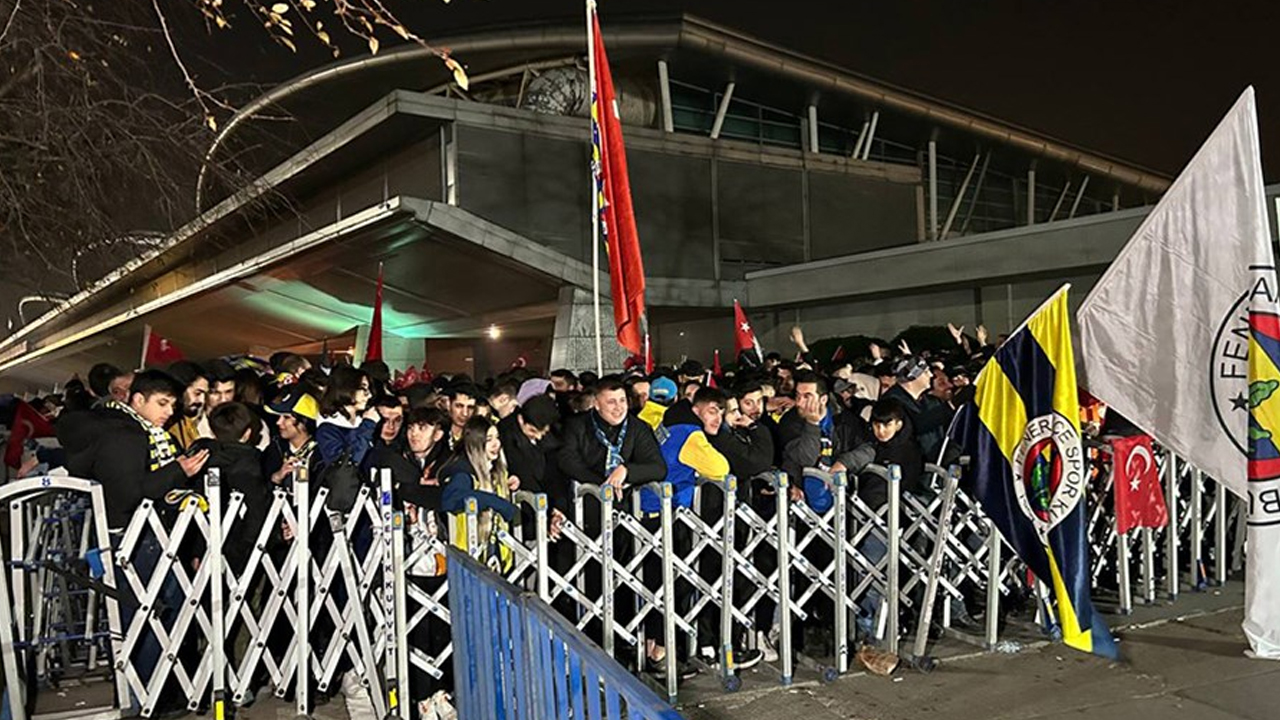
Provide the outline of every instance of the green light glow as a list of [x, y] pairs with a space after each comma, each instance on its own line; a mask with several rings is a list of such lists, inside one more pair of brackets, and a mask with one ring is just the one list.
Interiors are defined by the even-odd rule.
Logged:
[[[280, 280], [274, 279], [256, 279], [240, 302], [256, 313], [291, 324], [311, 329], [321, 336], [330, 336], [349, 332], [354, 326], [370, 324], [373, 314], [373, 305], [351, 303], [316, 288], [301, 280]], [[397, 310], [384, 293], [383, 312], [384, 333], [404, 337], [428, 337], [428, 318], [415, 314]], [[411, 334], [400, 336], [396, 328], [415, 326]]]

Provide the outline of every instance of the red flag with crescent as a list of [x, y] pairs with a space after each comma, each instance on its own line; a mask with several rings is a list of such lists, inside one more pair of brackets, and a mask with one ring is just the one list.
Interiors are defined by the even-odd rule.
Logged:
[[1115, 514], [1117, 521], [1117, 531], [1122, 534], [1134, 528], [1148, 527], [1157, 528], [1165, 526], [1169, 520], [1154, 456], [1151, 437], [1145, 435], [1131, 436], [1112, 440]]
[[4, 456], [4, 461], [7, 466], [17, 469], [21, 464], [24, 447], [27, 440], [45, 437], [52, 437], [56, 434], [53, 425], [29, 404], [23, 401], [17, 401], [9, 439]]

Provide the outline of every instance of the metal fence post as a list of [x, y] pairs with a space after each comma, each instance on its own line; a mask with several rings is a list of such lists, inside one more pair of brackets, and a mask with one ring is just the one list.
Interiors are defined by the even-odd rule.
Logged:
[[737, 485], [737, 478], [730, 474], [721, 486], [724, 494], [722, 529], [722, 560], [721, 567], [722, 575], [720, 615], [720, 659], [723, 678], [727, 684], [735, 674], [733, 646], [733, 623], [735, 564], [735, 524]]
[[[394, 569], [394, 630], [400, 640], [396, 645], [395, 663], [397, 677], [403, 678], [407, 688], [409, 680], [409, 653], [405, 545], [405, 518], [403, 510], [396, 510], [393, 515], [392, 532], [392, 565]], [[410, 720], [414, 708], [412, 698], [407, 689], [404, 693], [411, 701], [399, 703], [398, 707], [400, 720]], [[430, 512], [428, 509], [420, 512]]]
[[[615, 488], [611, 485], [603, 485], [601, 489], [601, 534], [602, 597], [603, 611], [602, 628], [605, 652], [611, 657], [615, 657], [615, 614], [616, 608], [614, 586], [614, 510]], [[638, 644], [643, 657], [643, 642]]]
[[548, 570], [548, 544], [549, 540], [548, 517], [548, 500], [545, 493], [537, 493], [534, 498], [535, 516], [536, 568], [536, 591], [539, 598], [546, 602], [550, 601]]
[[663, 582], [663, 605], [666, 682], [668, 698], [674, 705], [677, 695], [678, 681], [676, 639], [676, 617], [678, 610], [675, 606], [675, 583], [673, 561], [673, 515], [672, 504], [673, 484], [663, 481], [660, 487], [660, 515], [662, 543], [661, 559]]
[[465, 503], [466, 547], [468, 553], [478, 561], [481, 557], [481, 549], [478, 535], [479, 531], [478, 524], [478, 505], [476, 500], [474, 496], [466, 498]]
[[777, 507], [775, 521], [777, 535], [778, 609], [780, 628], [780, 652], [782, 667], [781, 685], [788, 686], [792, 684], [794, 673], [794, 659], [792, 649], [792, 633], [790, 567], [789, 478], [785, 472], [778, 471], [774, 474]]
[[1153, 528], [1147, 527], [1142, 529], [1143, 555], [1143, 595], [1144, 603], [1148, 605], [1154, 604], [1156, 591], [1154, 553], [1155, 555], [1155, 540]]
[[848, 623], [852, 604], [848, 596], [847, 583], [847, 545], [848, 541], [847, 526], [847, 472], [841, 471], [833, 474], [835, 510], [833, 521], [835, 566], [834, 567], [835, 601], [834, 605], [835, 619], [835, 667], [837, 672], [842, 674], [848, 672], [849, 658], [849, 640]]
[[[11, 613], [15, 610], [15, 604], [11, 599], [5, 570], [0, 567], [0, 627], [0, 652], [3, 656], [3, 666], [5, 681], [3, 693], [8, 699], [8, 717], [12, 720], [26, 720], [26, 679], [19, 671], [14, 627], [25, 625], [25, 619], [19, 616], [15, 618]], [[128, 694], [120, 697], [121, 706], [124, 707], [128, 700]], [[11, 503], [11, 510], [19, 508], [20, 503]], [[17, 518], [16, 523], [23, 523], [22, 518]], [[10, 522], [15, 522], [11, 513]], [[5, 709], [0, 705], [0, 711]]]
[[311, 624], [310, 580], [311, 562], [310, 541], [311, 525], [311, 499], [308, 467], [304, 464], [294, 471], [293, 485], [297, 509], [295, 514], [294, 547], [297, 571], [295, 594], [297, 633], [295, 640], [295, 706], [297, 718], [310, 718], [310, 646]]
[[[397, 565], [395, 547], [397, 539], [395, 529], [398, 519], [393, 500], [392, 474], [389, 468], [384, 468], [377, 472], [379, 481], [378, 509], [381, 522], [382, 566], [382, 624], [385, 637], [384, 670], [386, 681], [387, 719], [407, 716], [400, 703], [400, 682], [407, 684], [407, 676], [400, 675], [399, 648], [406, 640], [399, 632], [401, 628], [398, 624], [399, 610], [397, 603], [397, 578], [403, 579], [403, 560]], [[374, 668], [368, 668], [369, 672], [376, 672]]]
[[226, 668], [225, 645], [227, 638], [223, 613], [225, 575], [223, 549], [223, 522], [220, 471], [217, 467], [206, 470], [204, 492], [208, 503], [209, 537], [205, 558], [210, 576], [210, 610], [211, 630], [210, 647], [213, 668], [212, 681], [212, 704], [215, 719], [224, 718], [226, 697], [225, 684]]
[[890, 465], [888, 483], [889, 496], [888, 511], [888, 566], [886, 576], [888, 595], [888, 622], [887, 627], [888, 651], [895, 654], [899, 653], [899, 636], [900, 586], [899, 580], [900, 556], [899, 543], [900, 539], [901, 485], [901, 468], [896, 465]]
[[988, 536], [987, 541], [988, 545], [987, 564], [988, 583], [985, 614], [986, 646], [987, 650], [993, 650], [998, 642], [998, 629], [1002, 562], [1001, 558], [1002, 544], [1001, 536], [992, 519], [986, 518], [986, 525]]
[[912, 655], [918, 659], [925, 657], [929, 633], [941, 570], [945, 557], [955, 499], [958, 488], [960, 473], [959, 466], [952, 466], [947, 473], [943, 490], [943, 496], [933, 551], [930, 556], [927, 581], [923, 603], [919, 615]]
[[1113, 517], [1112, 522], [1115, 527], [1117, 540], [1117, 579], [1119, 591], [1119, 614], [1127, 615], [1132, 613], [1132, 593], [1130, 571], [1129, 532], [1120, 533], [1118, 527], [1118, 519]]
[[1203, 554], [1203, 531], [1202, 518], [1203, 510], [1202, 506], [1203, 500], [1203, 472], [1197, 467], [1191, 474], [1190, 533], [1190, 556], [1192, 587], [1197, 590], [1204, 590], [1208, 578], [1204, 571]]

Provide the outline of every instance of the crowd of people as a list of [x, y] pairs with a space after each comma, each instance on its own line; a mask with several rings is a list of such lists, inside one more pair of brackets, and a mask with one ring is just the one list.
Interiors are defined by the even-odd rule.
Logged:
[[[545, 374], [520, 366], [482, 381], [460, 374], [394, 376], [381, 361], [320, 367], [297, 354], [279, 353], [265, 361], [242, 357], [130, 371], [99, 363], [59, 394], [30, 401], [55, 427], [58, 447], [32, 445], [22, 459], [20, 474], [60, 472], [101, 482], [114, 543], [144, 499], [172, 509], [201, 499], [205, 472], [217, 468], [223, 489], [244, 494], [245, 527], [262, 527], [277, 488], [291, 493], [302, 471], [315, 487], [327, 489], [329, 509], [347, 510], [374, 470], [388, 470], [412, 532], [460, 545], [466, 538], [464, 507], [473, 498], [479, 509], [480, 558], [496, 570], [509, 569], [513, 557], [499, 540], [501, 532], [527, 521], [513, 496], [519, 489], [547, 494], [550, 508], [549, 538], [557, 540], [573, 506], [574, 482], [611, 486], [630, 509], [632, 494], [639, 494], [640, 521], [651, 530], [660, 526], [657, 482], [671, 482], [675, 507], [693, 507], [696, 480], [738, 477], [740, 498], [768, 520], [777, 504], [768, 473], [779, 469], [789, 475], [791, 500], [824, 512], [831, 502], [830, 488], [806, 474], [806, 468], [848, 472], [852, 492], [872, 509], [887, 503], [884, 478], [864, 470], [871, 464], [900, 466], [903, 492], [928, 494], [924, 463], [938, 459], [952, 414], [972, 391], [970, 380], [991, 352], [983, 331], [977, 343], [953, 327], [954, 348], [920, 353], [872, 344], [866, 359], [823, 362], [814, 358], [797, 328], [794, 354], [743, 352], [730, 370], [717, 377], [695, 359], [646, 371], [641, 361], [608, 375], [557, 369]], [[757, 606], [757, 638], [734, 637], [738, 669], [773, 657], [774, 607], [765, 601]], [[444, 686], [419, 674], [411, 690], [426, 717], [448, 717]], [[666, 652], [685, 652], [663, 646], [660, 618], [653, 612], [646, 620], [645, 672], [664, 673]], [[254, 546], [251, 533], [230, 536], [224, 551], [231, 568], [243, 568]], [[443, 580], [444, 559], [431, 558], [408, 570], [424, 587]], [[284, 554], [296, 530], [286, 525], [273, 529], [269, 553]], [[873, 641], [877, 607], [870, 603], [857, 623], [865, 640]], [[153, 642], [140, 648], [138, 666], [153, 665], [161, 649]], [[653, 559], [643, 567], [647, 584], [660, 584], [660, 565]], [[695, 673], [698, 665], [681, 655], [677, 667], [683, 678]], [[430, 644], [448, 641], [446, 635], [429, 635], [415, 640]], [[154, 562], [161, 550], [156, 546], [137, 551]], [[690, 544], [687, 529], [674, 537], [677, 548]], [[885, 552], [882, 544], [860, 548], [869, 555]], [[717, 513], [716, 503], [703, 502], [698, 512]], [[691, 590], [685, 587], [676, 601], [686, 603]]]

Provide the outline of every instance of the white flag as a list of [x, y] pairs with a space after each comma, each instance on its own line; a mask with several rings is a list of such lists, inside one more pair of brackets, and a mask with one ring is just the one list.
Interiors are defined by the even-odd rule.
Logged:
[[1267, 221], [1253, 88], [1248, 88], [1131, 238], [1078, 310], [1084, 387], [1179, 455], [1250, 502], [1245, 631], [1256, 656], [1280, 659], [1280, 543], [1280, 317], [1277, 313], [1277, 283]]

